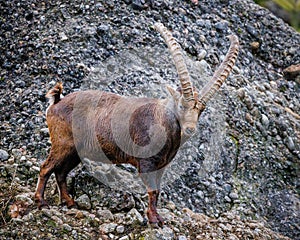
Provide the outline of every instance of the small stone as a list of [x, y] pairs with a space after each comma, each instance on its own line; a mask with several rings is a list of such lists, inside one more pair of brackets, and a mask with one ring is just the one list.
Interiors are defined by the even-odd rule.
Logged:
[[100, 35], [107, 34], [107, 32], [108, 32], [110, 28], [109, 25], [101, 24], [101, 25], [97, 27], [96, 32]]
[[76, 203], [77, 203], [79, 208], [82, 209], [87, 210], [91, 209], [91, 203], [89, 197], [85, 194], [81, 195], [77, 200], [76, 198]]
[[26, 157], [24, 156], [23, 155], [20, 159], [20, 161], [26, 161]]
[[254, 121], [251, 115], [252, 114], [246, 113], [245, 116], [246, 121], [250, 123], [252, 126], [254, 122]]
[[36, 172], [40, 172], [40, 167], [36, 166], [32, 166], [31, 169], [32, 170]]
[[41, 16], [40, 18], [40, 22], [43, 23], [45, 22], [46, 18], [45, 16]]
[[117, 233], [122, 233], [126, 230], [125, 229], [123, 225], [119, 225], [119, 227], [118, 225], [116, 229]]
[[27, 222], [31, 222], [35, 220], [35, 219], [34, 215], [30, 212], [26, 215], [24, 215], [22, 219]]
[[228, 21], [223, 20], [223, 21], [218, 22], [215, 24], [215, 28], [220, 31], [226, 31], [228, 28]]
[[260, 46], [259, 42], [251, 42], [250, 45], [252, 49], [253, 50], [257, 50]]
[[179, 237], [178, 235], [178, 240], [187, 240], [186, 236], [182, 235], [180, 235]]
[[117, 226], [117, 224], [115, 223], [104, 223], [106, 224], [102, 224], [100, 227], [100, 231], [105, 234], [114, 232]]
[[67, 41], [68, 39], [67, 35], [63, 32], [61, 32], [60, 31], [59, 36], [62, 42], [63, 41]]
[[263, 125], [267, 127], [267, 125], [268, 127], [270, 122], [269, 119], [266, 115], [262, 114], [262, 119], [261, 120]]
[[127, 213], [126, 217], [130, 219], [129, 222], [134, 223], [142, 224], [144, 221], [144, 219], [140, 213], [134, 208], [132, 209]]
[[80, 219], [84, 218], [84, 215], [82, 211], [77, 211], [76, 215], [75, 213], [75, 217], [76, 219]]
[[158, 212], [162, 218], [166, 221], [168, 221], [172, 220], [173, 216], [169, 210], [170, 209], [162, 208], [157, 210], [159, 211]]
[[30, 167], [34, 164], [30, 161], [26, 161], [25, 166]]
[[62, 219], [57, 216], [53, 216], [50, 218], [58, 224], [56, 225], [63, 225], [63, 221], [61, 220]]
[[15, 197], [16, 201], [19, 201], [27, 203], [27, 205], [31, 205], [33, 204], [33, 200], [31, 198], [24, 194], [19, 194], [21, 195], [18, 195]]
[[233, 200], [239, 199], [238, 198], [238, 194], [234, 192], [233, 192], [229, 194], [229, 197]]
[[103, 209], [105, 210], [98, 210], [96, 216], [97, 214], [97, 216], [100, 220], [101, 221], [103, 222], [112, 221], [114, 220], [114, 217], [110, 210]]
[[224, 197], [224, 198], [226, 202], [230, 203], [232, 201], [231, 198], [230, 198], [227, 196]]
[[241, 100], [245, 98], [245, 89], [243, 88], [239, 88], [237, 91], [238, 96]]
[[16, 158], [18, 159], [19, 158], [23, 155], [22, 154], [21, 150], [17, 149], [12, 149], [12, 155]]
[[176, 208], [175, 202], [174, 204], [171, 200], [170, 202], [167, 203], [167, 208], [171, 210], [172, 211], [174, 211]]
[[206, 57], [207, 53], [207, 51], [203, 49], [201, 50], [200, 51], [198, 55], [198, 59], [199, 61], [204, 59]]
[[283, 72], [286, 78], [290, 79], [294, 79], [298, 76], [300, 75], [300, 62], [299, 64], [293, 65], [290, 66], [284, 69]]
[[246, 95], [244, 99], [244, 101], [246, 105], [249, 110], [252, 110], [254, 106], [253, 105], [253, 101], [251, 97], [247, 95]]
[[44, 128], [40, 129], [41, 134], [44, 136], [48, 136], [49, 134], [49, 129], [47, 128]]
[[201, 71], [199, 72], [207, 73], [209, 71], [210, 67], [208, 63], [208, 62], [203, 59], [201, 60], [196, 62], [197, 66], [197, 68]]
[[50, 218], [52, 217], [52, 213], [50, 209], [42, 208], [42, 210], [41, 210], [44, 215]]
[[73, 231], [72, 230], [72, 227], [71, 226], [67, 224], [63, 224], [63, 229], [69, 232]]
[[233, 72], [238, 74], [241, 73], [241, 69], [235, 65], [233, 68]]
[[258, 33], [255, 27], [250, 25], [246, 25], [246, 28], [247, 32], [251, 34], [252, 36], [257, 37], [258, 37]]
[[205, 196], [203, 192], [204, 191], [199, 190], [198, 192], [197, 190], [197, 195], [200, 199], [204, 199], [204, 195]]
[[127, 240], [131, 239], [127, 236], [122, 236], [124, 237], [119, 238], [119, 240]]
[[4, 150], [0, 149], [0, 161], [5, 161], [9, 158], [9, 154]]
[[228, 240], [238, 240], [240, 239], [233, 234], [231, 234], [228, 236]]
[[224, 184], [223, 188], [226, 192], [230, 193], [228, 192], [231, 192], [232, 186], [230, 184], [226, 183], [227, 184]]
[[290, 151], [296, 150], [295, 149], [295, 144], [293, 138], [289, 136], [290, 137], [287, 137], [286, 141], [286, 145]]
[[273, 90], [277, 90], [277, 86], [278, 87], [276, 82], [274, 81], [270, 81], [270, 85]]

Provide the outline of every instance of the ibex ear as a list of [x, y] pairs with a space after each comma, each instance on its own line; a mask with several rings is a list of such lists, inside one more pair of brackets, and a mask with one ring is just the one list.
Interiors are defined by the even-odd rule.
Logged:
[[173, 88], [169, 85], [166, 85], [166, 88], [172, 97], [176, 100], [178, 100], [180, 97], [180, 93]]

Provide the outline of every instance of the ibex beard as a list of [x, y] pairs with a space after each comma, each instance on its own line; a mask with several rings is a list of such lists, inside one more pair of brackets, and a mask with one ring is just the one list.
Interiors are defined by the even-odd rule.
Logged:
[[163, 99], [125, 97], [116, 94], [94, 90], [74, 92], [61, 99], [63, 84], [59, 83], [45, 95], [50, 99], [50, 105], [47, 110], [46, 117], [52, 145], [48, 158], [41, 166], [35, 197], [39, 209], [47, 205], [44, 196], [45, 187], [50, 175], [54, 172], [59, 189], [61, 201], [65, 202], [68, 207], [74, 207], [76, 202], [68, 195], [66, 180], [68, 173], [78, 165], [83, 158], [93, 161], [116, 164], [128, 163], [136, 167], [147, 189], [149, 200], [147, 214], [149, 221], [152, 225], [163, 226], [163, 220], [157, 212], [157, 204], [159, 195], [161, 178], [165, 168], [173, 159], [182, 143], [195, 133], [199, 117], [205, 108], [207, 102], [221, 86], [234, 66], [238, 51], [238, 40], [236, 36], [230, 36], [231, 46], [223, 62], [210, 80], [199, 93], [192, 85], [179, 45], [168, 30], [159, 22], [155, 26], [165, 40], [173, 57], [181, 85], [178, 91], [170, 87], [167, 88], [170, 94], [169, 98]]

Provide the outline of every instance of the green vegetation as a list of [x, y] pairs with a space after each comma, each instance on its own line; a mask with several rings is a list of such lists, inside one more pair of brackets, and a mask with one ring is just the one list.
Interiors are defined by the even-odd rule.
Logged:
[[[300, 31], [300, 0], [271, 0], [275, 3], [282, 9], [286, 11], [289, 14], [290, 18], [290, 22], [291, 26], [295, 28], [298, 31]], [[256, 3], [260, 5], [265, 7], [266, 6], [266, 2], [271, 2], [267, 0], [254, 0]]]

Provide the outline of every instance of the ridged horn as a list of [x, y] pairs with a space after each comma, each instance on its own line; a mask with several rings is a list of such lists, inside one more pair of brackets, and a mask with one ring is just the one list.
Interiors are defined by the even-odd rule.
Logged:
[[239, 45], [238, 37], [235, 35], [231, 35], [227, 37], [230, 39], [231, 44], [229, 49], [225, 57], [225, 58], [217, 70], [214, 74], [212, 78], [201, 90], [199, 94], [198, 100], [203, 104], [206, 105], [206, 104], [219, 89], [226, 79], [234, 66], [235, 62], [237, 58]]
[[195, 101], [192, 84], [190, 80], [190, 78], [183, 56], [182, 51], [180, 46], [176, 41], [169, 30], [161, 23], [156, 23], [154, 26], [157, 31], [161, 34], [165, 41], [168, 47], [174, 61], [175, 65], [181, 85], [184, 100], [188, 102], [191, 101]]

